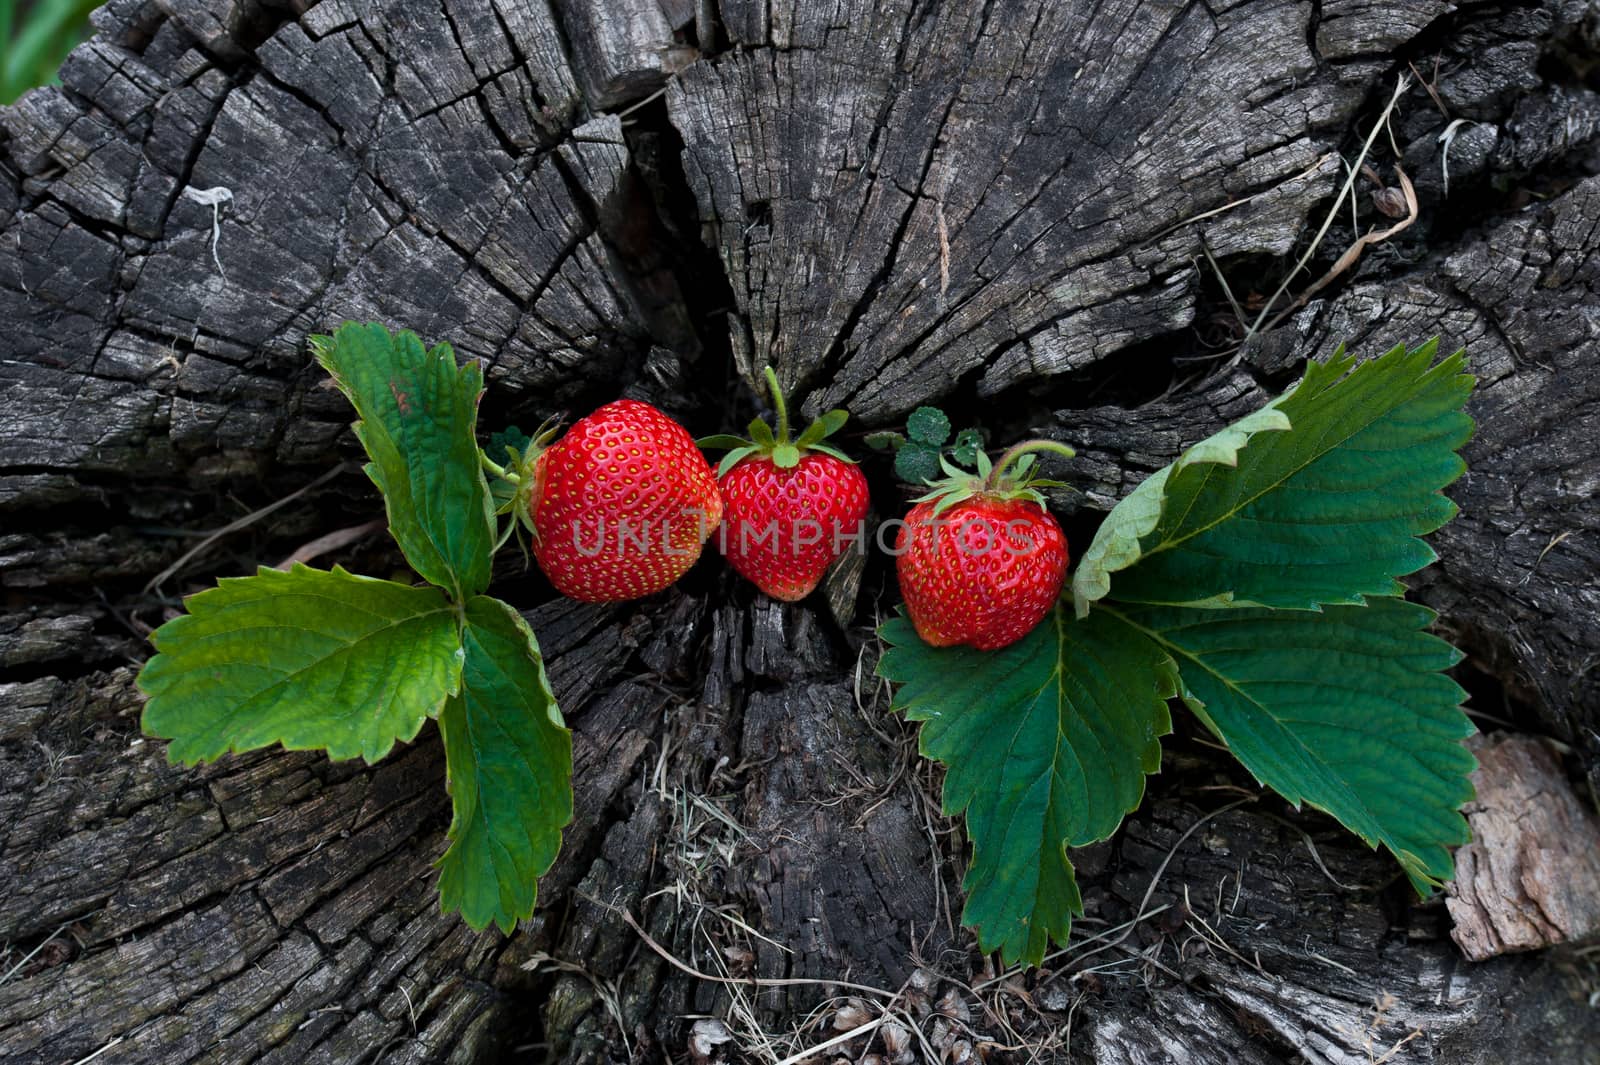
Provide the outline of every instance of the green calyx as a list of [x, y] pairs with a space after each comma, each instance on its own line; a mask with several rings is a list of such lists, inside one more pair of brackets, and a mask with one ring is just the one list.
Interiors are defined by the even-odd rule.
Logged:
[[512, 515], [496, 545], [496, 550], [508, 540], [520, 523], [530, 534], [537, 535], [532, 520], [531, 506], [534, 495], [541, 489], [534, 471], [538, 458], [554, 441], [560, 430], [560, 418], [552, 417], [540, 425], [531, 438], [513, 428], [494, 434], [490, 442], [490, 449], [500, 448], [508, 460], [502, 464], [491, 459], [486, 451], [479, 450], [480, 463], [491, 477], [490, 488], [498, 515]]
[[1068, 487], [1065, 482], [1039, 477], [1038, 454], [1046, 452], [1068, 458], [1075, 457], [1075, 451], [1065, 444], [1048, 440], [1030, 440], [1014, 445], [1003, 454], [998, 462], [991, 461], [986, 453], [980, 450], [975, 455], [976, 472], [962, 469], [946, 458], [940, 457], [940, 465], [947, 477], [928, 481], [930, 491], [913, 501], [917, 503], [935, 501], [934, 514], [939, 515], [952, 506], [975, 497], [997, 502], [1022, 498], [1045, 506], [1042, 489]]
[[822, 442], [843, 427], [849, 414], [841, 409], [830, 410], [814, 421], [796, 439], [791, 439], [787, 408], [775, 372], [769, 367], [764, 367], [764, 374], [778, 421], [776, 432], [764, 419], [757, 417], [747, 428], [748, 438], [722, 434], [700, 438], [696, 442], [700, 448], [729, 450], [717, 467], [717, 477], [723, 476], [745, 459], [754, 456], [770, 459], [778, 468], [793, 469], [807, 453], [821, 453], [853, 465], [853, 460], [837, 449]]

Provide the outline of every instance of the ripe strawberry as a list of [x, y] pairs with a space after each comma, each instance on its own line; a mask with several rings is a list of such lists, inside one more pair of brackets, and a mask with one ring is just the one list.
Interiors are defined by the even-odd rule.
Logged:
[[750, 424], [751, 439], [728, 436], [705, 438], [700, 446], [733, 448], [718, 467], [719, 485], [725, 509], [717, 545], [734, 569], [776, 600], [799, 601], [812, 591], [835, 559], [856, 542], [870, 501], [866, 479], [850, 459], [821, 441], [843, 426], [848, 414], [831, 410], [791, 443], [786, 406], [771, 368], [765, 371], [778, 418], [777, 434], [760, 418]]
[[614, 602], [650, 595], [672, 584], [697, 561], [706, 538], [721, 519], [722, 503], [710, 466], [684, 428], [650, 404], [624, 399], [607, 404], [581, 420], [533, 462], [530, 508], [535, 535], [533, 551], [542, 570], [561, 594], [587, 602]]
[[[1029, 477], [1035, 458], [1020, 447], [1040, 448], [1046, 441], [1012, 448], [996, 468], [980, 453], [977, 477], [946, 467], [953, 476], [934, 485], [934, 491], [921, 498], [908, 515], [896, 541], [898, 579], [914, 627], [923, 641], [938, 647], [962, 644], [984, 651], [1000, 649], [1022, 638], [1047, 616], [1060, 594], [1068, 565], [1067, 543], [1059, 525], [1044, 507], [1038, 488], [1056, 483]], [[1019, 456], [1021, 460], [1014, 475], [1005, 472]]]
[[854, 464], [827, 454], [805, 454], [794, 467], [785, 469], [766, 456], [746, 457], [719, 480], [725, 508], [717, 546], [736, 570], [773, 598], [789, 602], [801, 600], [814, 589], [832, 562], [855, 541], [870, 501], [865, 477]]

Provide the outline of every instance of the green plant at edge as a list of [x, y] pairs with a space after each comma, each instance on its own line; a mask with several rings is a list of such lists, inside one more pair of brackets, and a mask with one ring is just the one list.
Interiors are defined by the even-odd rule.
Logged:
[[440, 903], [480, 930], [492, 922], [507, 931], [535, 908], [538, 879], [553, 863], [572, 812], [571, 745], [534, 635], [513, 607], [486, 594], [497, 536], [495, 506], [474, 432], [483, 377], [475, 363], [459, 368], [448, 344], [428, 349], [409, 331], [392, 335], [381, 326], [346, 324], [331, 337], [313, 338], [314, 351], [360, 415], [354, 428], [370, 459], [365, 470], [383, 494], [390, 530], [412, 568], [428, 583], [417, 586], [297, 565], [287, 572], [263, 568], [253, 577], [229, 578], [187, 600], [188, 613], [163, 624], [151, 637], [157, 652], [141, 671], [138, 683], [149, 697], [142, 718], [146, 733], [170, 740], [168, 758], [189, 764], [273, 744], [377, 762], [399, 741], [411, 741], [431, 717], [442, 732], [453, 812], [446, 852], [438, 859]]
[[17, 15], [18, 4], [13, 0], [0, 0], [0, 105], [10, 104], [29, 89], [50, 83], [68, 54], [89, 32], [89, 14], [100, 5], [98, 0], [40, 0], [27, 6], [20, 24]]

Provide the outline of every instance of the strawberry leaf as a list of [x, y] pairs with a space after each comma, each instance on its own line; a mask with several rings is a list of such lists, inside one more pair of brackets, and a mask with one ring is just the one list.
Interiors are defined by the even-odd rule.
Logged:
[[728, 434], [716, 434], [699, 438], [695, 442], [697, 447], [716, 450], [744, 448], [749, 446], [752, 442], [744, 438]]
[[717, 478], [724, 476], [746, 458], [757, 453], [759, 449], [754, 446], [741, 446], [727, 453], [720, 462], [716, 471]]
[[1457, 451], [1471, 435], [1472, 422], [1462, 409], [1473, 383], [1460, 352], [1433, 366], [1437, 341], [1412, 350], [1400, 347], [1360, 365], [1340, 351], [1324, 363], [1311, 363], [1298, 386], [1274, 403], [1188, 450], [1115, 507], [1081, 560], [1072, 585], [1080, 614], [1110, 591], [1118, 601], [1176, 605], [1311, 608], [1324, 604], [1360, 604], [1364, 595], [1394, 595], [1404, 590], [1397, 580], [1436, 558], [1420, 537], [1441, 527], [1456, 511], [1441, 491], [1465, 470]]
[[977, 429], [969, 428], [957, 432], [951, 451], [952, 457], [956, 464], [969, 467], [975, 464], [978, 455], [983, 449], [983, 437]]
[[450, 592], [458, 603], [488, 587], [495, 537], [494, 507], [482, 469], [475, 434], [478, 401], [483, 389], [482, 371], [474, 364], [458, 368], [451, 348], [444, 343], [425, 351], [419, 338], [408, 330], [393, 336], [380, 325], [346, 323], [331, 337], [312, 338], [317, 358], [352, 402], [361, 418], [354, 429], [371, 459], [365, 470], [383, 492], [390, 529], [410, 565], [427, 581]]
[[874, 450], [897, 450], [906, 444], [906, 437], [899, 433], [891, 431], [880, 431], [867, 434], [863, 439], [865, 445]]
[[532, 441], [529, 435], [514, 425], [506, 427], [491, 434], [486, 451], [498, 461], [501, 456], [513, 453], [519, 456], [525, 453]]
[[145, 664], [137, 682], [149, 697], [141, 721], [146, 734], [171, 740], [168, 759], [190, 764], [277, 743], [289, 749], [323, 748], [335, 760], [360, 756], [370, 763], [382, 758], [397, 740], [409, 741], [460, 685], [462, 652], [454, 610], [441, 591], [353, 575], [339, 568], [323, 571], [297, 564], [289, 573], [263, 568], [253, 577], [229, 578], [187, 600], [188, 613], [165, 623], [151, 636], [158, 653]]
[[813, 444], [808, 447], [807, 452], [826, 455], [851, 465], [856, 465], [855, 460], [832, 446], [824, 444]]
[[1472, 797], [1473, 757], [1460, 742], [1475, 730], [1459, 706], [1465, 694], [1444, 672], [1462, 657], [1453, 647], [1424, 631], [1434, 616], [1429, 609], [1392, 597], [1375, 597], [1364, 606], [1328, 606], [1321, 611], [1215, 610], [1114, 605], [1094, 613], [1119, 613], [1171, 654], [1181, 674], [1184, 700], [1257, 779], [1297, 805], [1304, 801], [1331, 814], [1372, 846], [1387, 846], [1422, 893], [1452, 877], [1452, 848], [1468, 841], [1468, 827], [1458, 808]]
[[1000, 949], [1006, 961], [1040, 963], [1049, 941], [1065, 942], [1072, 915], [1083, 909], [1066, 849], [1107, 838], [1142, 798], [1146, 775], [1160, 768], [1160, 736], [1171, 730], [1166, 699], [1176, 694], [1176, 672], [1170, 657], [1151, 638], [1106, 610], [1079, 621], [1059, 607], [1024, 639], [996, 652], [983, 652], [964, 647], [934, 648], [922, 642], [904, 617], [887, 622], [879, 631], [887, 647], [878, 673], [900, 685], [893, 705], [921, 723], [920, 750], [947, 765], [942, 804], [947, 815], [964, 813], [975, 854], [963, 885], [968, 894], [962, 921], [975, 927], [982, 950]]
[[914, 441], [908, 441], [895, 453], [894, 468], [896, 475], [906, 482], [920, 487], [939, 476], [940, 470], [940, 456], [937, 449]]
[[513, 511], [519, 497], [518, 485], [510, 481], [497, 477], [489, 483], [491, 500], [497, 515], [509, 514]]
[[907, 435], [914, 441], [935, 448], [942, 446], [949, 437], [951, 425], [947, 416], [936, 407], [918, 407], [907, 418]]
[[809, 447], [835, 434], [848, 422], [849, 416], [847, 411], [840, 409], [834, 409], [826, 412], [809, 425], [797, 442], [803, 447]]
[[533, 634], [519, 614], [498, 599], [480, 596], [467, 603], [462, 641], [466, 653], [460, 693], [450, 699], [439, 721], [444, 740], [453, 810], [448, 849], [438, 862], [441, 906], [444, 911], [459, 910], [468, 924], [479, 931], [492, 922], [508, 933], [518, 920], [531, 916], [537, 897], [537, 878], [549, 869], [560, 847], [562, 829], [572, 818], [571, 735], [564, 726]]

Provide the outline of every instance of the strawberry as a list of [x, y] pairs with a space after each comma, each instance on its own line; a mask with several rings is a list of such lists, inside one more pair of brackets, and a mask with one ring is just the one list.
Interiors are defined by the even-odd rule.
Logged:
[[837, 409], [822, 416], [791, 443], [787, 411], [775, 374], [769, 367], [765, 372], [778, 419], [776, 435], [764, 420], [757, 418], [749, 427], [750, 439], [724, 435], [700, 440], [702, 447], [732, 448], [717, 469], [725, 513], [717, 544], [734, 569], [776, 600], [799, 601], [814, 589], [832, 562], [859, 538], [861, 524], [870, 503], [866, 479], [851, 460], [822, 441], [841, 427], [849, 415]]
[[833, 561], [857, 539], [869, 502], [867, 482], [857, 466], [832, 455], [815, 453], [802, 456], [793, 468], [783, 468], [767, 457], [746, 457], [719, 480], [725, 507], [717, 545], [734, 569], [774, 599], [793, 602], [802, 599], [814, 589]]
[[648, 596], [672, 584], [697, 561], [705, 541], [722, 517], [722, 501], [709, 465], [683, 427], [648, 403], [625, 399], [607, 404], [582, 419], [532, 462], [528, 495], [536, 561], [561, 594], [587, 602], [613, 602]]
[[1067, 542], [1058, 523], [1044, 507], [1039, 488], [1058, 484], [1031, 476], [1036, 457], [1023, 451], [1047, 449], [1071, 453], [1065, 446], [1039, 440], [1011, 449], [996, 467], [980, 452], [976, 477], [945, 463], [948, 479], [933, 484], [933, 491], [919, 499], [896, 536], [897, 576], [913, 625], [923, 641], [933, 646], [967, 645], [985, 651], [1000, 649], [1022, 638], [1047, 616], [1060, 594], [1068, 565]]

